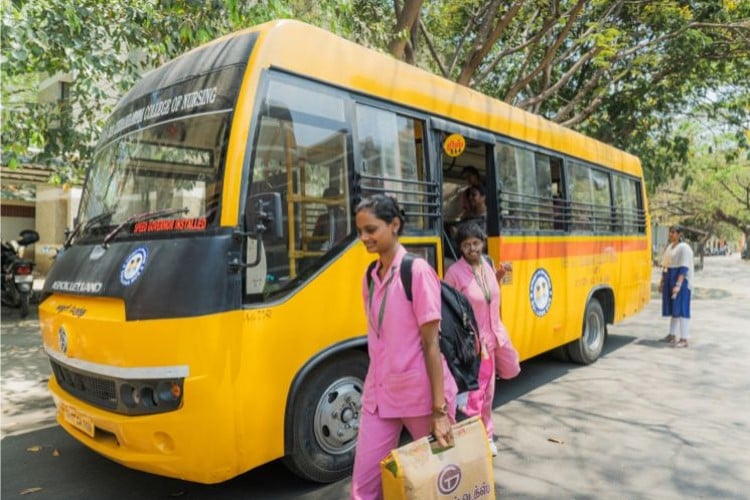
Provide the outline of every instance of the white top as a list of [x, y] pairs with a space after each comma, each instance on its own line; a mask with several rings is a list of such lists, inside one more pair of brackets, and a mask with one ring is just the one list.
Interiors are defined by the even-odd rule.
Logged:
[[688, 271], [686, 278], [688, 282], [688, 288], [692, 290], [694, 269], [694, 257], [692, 249], [686, 242], [680, 242], [676, 245], [669, 244], [665, 250], [662, 261], [662, 266], [665, 272], [669, 268], [687, 267]]

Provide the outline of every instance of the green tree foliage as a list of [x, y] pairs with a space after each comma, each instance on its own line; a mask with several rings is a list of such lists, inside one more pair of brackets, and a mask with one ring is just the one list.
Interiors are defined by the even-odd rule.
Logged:
[[651, 200], [652, 215], [664, 224], [680, 224], [686, 227], [700, 243], [712, 236], [734, 240], [741, 232], [750, 242], [750, 155], [738, 156], [737, 137], [727, 130], [726, 126], [718, 127], [717, 134], [706, 136], [705, 131], [713, 128], [710, 121], [706, 121], [702, 129], [693, 122], [682, 121], [678, 126], [682, 134], [687, 136], [700, 146], [693, 150], [689, 162], [691, 177], [674, 178], [665, 182]]
[[[35, 0], [29, 1], [3, 2], [2, 39], [2, 163], [12, 167], [24, 163], [53, 165], [56, 172], [51, 181], [57, 183], [80, 180], [104, 121], [120, 96], [147, 71], [194, 47], [232, 31], [273, 19], [298, 16], [291, 2], [274, 1], [256, 2], [239, 2], [235, 0], [202, 2], [169, 0], [161, 2], [146, 0], [115, 1], [103, 3], [97, 0]], [[67, 75], [70, 82], [69, 99], [65, 101], [41, 102], [36, 98], [36, 90], [41, 82], [53, 75]], [[301, 17], [318, 16], [318, 7], [306, 7], [299, 1]]]
[[688, 1], [628, 2], [621, 0], [541, 0], [489, 1], [472, 0], [429, 2], [417, 23], [422, 23], [425, 43], [431, 56], [430, 69], [465, 84], [641, 156], [651, 189], [676, 175], [690, 176], [685, 168], [692, 144], [674, 128], [675, 117], [694, 111], [722, 114], [739, 135], [748, 125], [748, 81], [750, 77], [750, 2]]

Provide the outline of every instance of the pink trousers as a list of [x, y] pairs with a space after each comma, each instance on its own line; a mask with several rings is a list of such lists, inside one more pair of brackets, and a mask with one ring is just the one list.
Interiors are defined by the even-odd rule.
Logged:
[[[380, 463], [388, 454], [392, 450], [398, 447], [402, 429], [406, 428], [414, 440], [429, 435], [431, 431], [432, 419], [431, 415], [401, 418], [382, 418], [376, 413], [370, 413], [363, 408], [362, 410], [353, 473], [350, 499], [355, 500], [379, 500], [383, 498], [381, 479]], [[451, 410], [450, 421], [455, 422], [455, 416]]]
[[351, 500], [374, 500], [383, 498], [381, 480], [380, 461], [384, 459], [392, 449], [397, 448], [403, 427], [405, 426], [414, 440], [430, 434], [432, 419], [431, 415], [406, 418], [382, 418], [376, 413], [369, 413], [363, 407], [360, 422], [351, 489]]
[[492, 406], [495, 390], [495, 358], [494, 353], [490, 353], [489, 356], [481, 361], [478, 379], [479, 386], [477, 390], [469, 392], [466, 407], [464, 413], [468, 416], [481, 415], [488, 437], [492, 439], [494, 428], [492, 417]]

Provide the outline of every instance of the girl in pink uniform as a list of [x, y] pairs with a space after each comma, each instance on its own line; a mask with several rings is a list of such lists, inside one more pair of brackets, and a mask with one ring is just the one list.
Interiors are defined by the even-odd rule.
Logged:
[[469, 392], [466, 404], [461, 410], [469, 416], [481, 415], [489, 438], [490, 446], [493, 456], [497, 455], [497, 449], [493, 439], [492, 405], [495, 388], [495, 375], [504, 378], [511, 378], [517, 375], [520, 370], [517, 354], [500, 319], [500, 288], [498, 282], [507, 270], [503, 265], [497, 272], [483, 255], [486, 236], [483, 229], [474, 222], [459, 226], [456, 238], [462, 257], [449, 268], [445, 276], [445, 281], [464, 294], [472, 305], [478, 325], [482, 347], [482, 358], [479, 374], [479, 389]]
[[451, 424], [455, 418], [455, 397], [457, 388], [439, 348], [438, 335], [441, 312], [441, 297], [439, 277], [424, 259], [415, 259], [412, 266], [412, 302], [407, 299], [400, 277], [400, 263], [407, 251], [397, 240], [403, 229], [403, 217], [395, 199], [384, 195], [376, 195], [362, 201], [356, 208], [356, 224], [359, 237], [369, 253], [378, 253], [378, 261], [373, 270], [370, 285], [366, 275], [361, 283], [368, 324], [368, 349], [370, 362], [363, 389], [362, 408], [351, 490], [351, 499], [382, 499], [380, 463], [398, 444], [402, 428], [406, 428], [414, 439], [433, 433], [441, 447], [452, 444]]

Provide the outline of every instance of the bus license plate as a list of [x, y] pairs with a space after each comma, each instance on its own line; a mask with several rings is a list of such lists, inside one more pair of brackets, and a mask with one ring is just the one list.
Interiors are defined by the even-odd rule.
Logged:
[[95, 431], [95, 427], [92, 418], [67, 405], [63, 404], [62, 407], [63, 416], [65, 421], [93, 438]]

